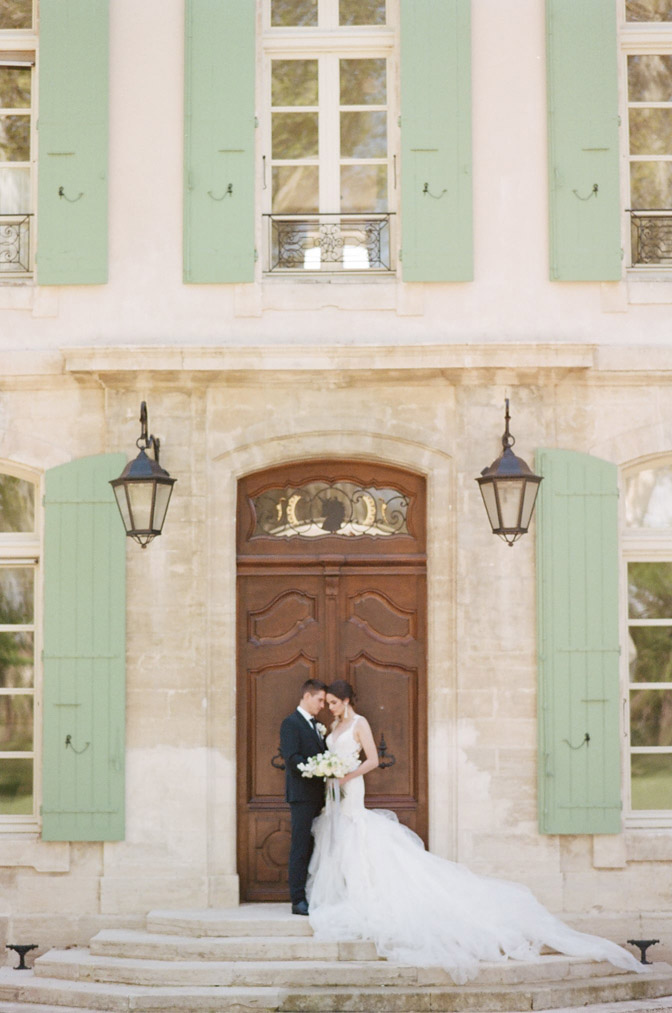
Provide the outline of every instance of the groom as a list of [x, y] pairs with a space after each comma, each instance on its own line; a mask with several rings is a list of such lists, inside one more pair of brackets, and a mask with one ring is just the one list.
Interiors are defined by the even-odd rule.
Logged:
[[297, 765], [326, 750], [326, 745], [317, 727], [316, 717], [325, 705], [325, 684], [315, 679], [308, 679], [301, 688], [301, 698], [297, 709], [282, 722], [280, 735], [282, 756], [285, 762], [286, 780], [286, 800], [290, 803], [291, 821], [291, 843], [289, 861], [289, 884], [293, 914], [308, 915], [308, 908], [305, 893], [308, 866], [313, 849], [312, 822], [324, 806], [325, 784], [323, 778], [303, 778]]

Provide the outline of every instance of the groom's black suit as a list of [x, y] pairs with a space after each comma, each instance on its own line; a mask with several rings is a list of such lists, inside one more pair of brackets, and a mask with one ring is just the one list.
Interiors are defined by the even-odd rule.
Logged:
[[313, 839], [311, 831], [312, 822], [322, 809], [325, 795], [325, 781], [320, 778], [303, 778], [296, 766], [326, 749], [324, 741], [312, 725], [296, 710], [282, 722], [280, 735], [282, 755], [285, 763], [286, 777], [286, 799], [290, 804], [292, 830], [289, 863], [289, 881], [291, 901], [293, 905], [305, 900], [305, 889], [308, 867], [313, 848]]

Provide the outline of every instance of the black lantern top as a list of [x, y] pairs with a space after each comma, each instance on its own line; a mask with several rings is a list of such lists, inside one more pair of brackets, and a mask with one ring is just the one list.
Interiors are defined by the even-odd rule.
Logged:
[[502, 437], [502, 453], [490, 466], [481, 472], [481, 477], [477, 478], [492, 530], [511, 546], [528, 530], [542, 477], [534, 474], [526, 462], [515, 455], [512, 449], [515, 439], [509, 430], [509, 399], [506, 398], [505, 431]]
[[[136, 443], [140, 452], [134, 460], [128, 463], [119, 477], [111, 482], [126, 531], [128, 537], [132, 537], [144, 548], [161, 532], [175, 481], [159, 463], [160, 440], [148, 434], [147, 411], [146, 402], [142, 401], [140, 414], [141, 434]], [[147, 452], [152, 447], [155, 457], [148, 456]]]

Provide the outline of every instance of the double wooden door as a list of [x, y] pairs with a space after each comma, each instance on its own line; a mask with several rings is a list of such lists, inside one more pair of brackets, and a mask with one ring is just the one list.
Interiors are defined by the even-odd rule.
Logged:
[[[289, 808], [284, 801], [284, 765], [279, 746], [280, 721], [297, 706], [302, 682], [313, 677], [328, 683], [342, 677], [355, 687], [358, 710], [369, 719], [382, 762], [366, 779], [367, 805], [391, 809], [426, 840], [427, 826], [425, 629], [425, 559], [417, 544], [425, 526], [418, 521], [425, 503], [418, 500], [424, 489], [420, 478], [377, 466], [373, 475], [367, 465], [366, 481], [348, 464], [347, 474], [375, 497], [377, 488], [404, 487], [411, 530], [384, 538], [370, 534], [339, 537], [333, 523], [325, 535], [299, 541], [300, 535], [270, 545], [264, 532], [255, 543], [249, 512], [262, 509], [254, 488], [270, 487], [288, 492], [307, 488], [318, 474], [333, 504], [345, 466], [336, 462], [314, 462], [247, 479], [239, 501], [238, 627], [238, 863], [242, 900], [279, 900], [288, 898], [287, 869], [290, 835]], [[318, 520], [330, 514], [321, 506]], [[321, 718], [328, 725], [328, 711]]]

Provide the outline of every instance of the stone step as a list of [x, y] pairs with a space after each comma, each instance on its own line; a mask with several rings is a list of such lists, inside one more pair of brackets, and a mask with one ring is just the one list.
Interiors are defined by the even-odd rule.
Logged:
[[312, 930], [307, 917], [291, 914], [289, 904], [255, 903], [227, 909], [175, 910], [157, 910], [149, 912], [146, 923], [149, 932], [203, 937], [250, 936], [312, 936]]
[[[380, 986], [417, 984], [419, 969], [380, 961], [328, 961], [322, 960], [252, 961], [148, 960], [94, 955], [83, 949], [51, 950], [34, 961], [34, 973], [37, 978], [57, 978], [79, 981], [101, 982], [149, 986], [174, 986], [223, 987], [246, 986], [288, 988], [305, 987], [323, 988], [341, 985], [358, 986], [375, 985]], [[438, 971], [440, 982], [445, 973]]]
[[101, 931], [90, 940], [89, 950], [92, 955], [161, 960], [246, 961], [324, 960], [328, 961], [349, 960], [379, 960], [374, 943], [368, 942], [319, 942], [309, 935], [289, 936], [197, 937], [114, 929]]
[[[441, 986], [454, 987], [449, 974], [440, 968], [413, 967], [384, 961], [354, 961], [296, 960], [274, 961], [160, 960], [95, 955], [84, 949], [52, 950], [35, 960], [34, 969], [35, 977], [149, 986], [201, 987], [238, 986], [321, 989], [340, 986], [362, 987], [417, 986], [426, 987]], [[626, 978], [627, 974], [609, 964], [556, 955], [541, 958], [533, 962], [506, 961], [481, 964], [477, 984], [498, 987], [522, 985]], [[672, 993], [672, 967], [657, 965], [669, 971]]]
[[79, 1013], [93, 1011], [147, 1013], [238, 1013], [255, 1010], [261, 1013], [342, 1013], [349, 1010], [370, 1013], [481, 1013], [518, 1013], [523, 1010], [544, 1010], [573, 1008], [598, 1003], [630, 1002], [672, 995], [672, 968], [662, 964], [647, 975], [625, 974], [610, 977], [553, 982], [523, 983], [506, 987], [472, 984], [465, 986], [415, 988], [390, 986], [385, 988], [340, 986], [321, 989], [154, 987], [130, 986], [38, 978], [30, 972], [23, 972], [18, 982], [10, 968], [0, 968], [0, 1000], [53, 1007], [62, 1013], [75, 1008]]

